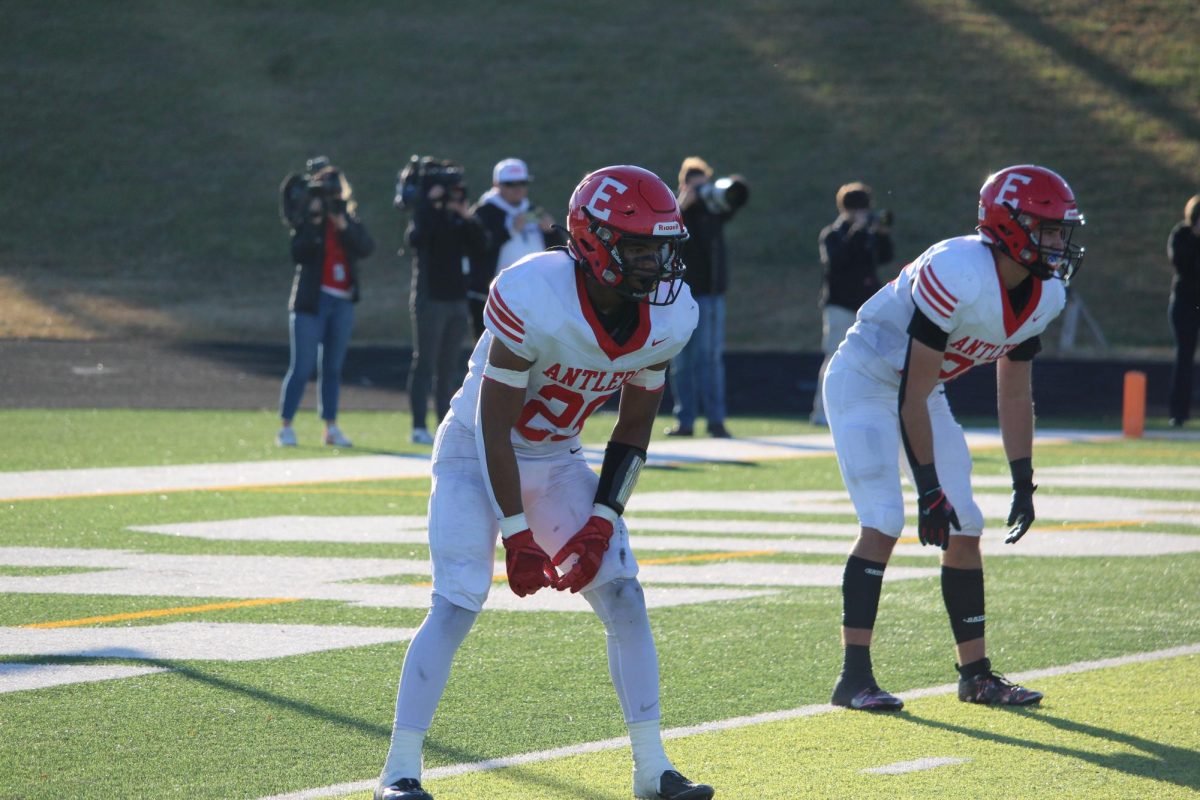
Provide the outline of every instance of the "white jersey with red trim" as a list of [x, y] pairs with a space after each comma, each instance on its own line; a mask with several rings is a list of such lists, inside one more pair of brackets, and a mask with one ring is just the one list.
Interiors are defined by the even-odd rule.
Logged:
[[565, 251], [555, 250], [530, 255], [500, 272], [492, 283], [484, 312], [485, 330], [473, 350], [465, 383], [451, 401], [450, 415], [473, 431], [483, 371], [492, 340], [498, 338], [516, 355], [532, 362], [525, 405], [513, 433], [513, 446], [520, 450], [554, 451], [574, 446], [587, 418], [641, 370], [670, 360], [685, 346], [698, 321], [698, 307], [685, 284], [673, 304], [660, 306], [639, 303], [637, 327], [624, 344], [618, 344], [603, 328], [586, 293], [583, 274]]
[[840, 349], [860, 370], [897, 383], [905, 362], [909, 336], [907, 330], [916, 308], [949, 335], [939, 382], [949, 381], [975, 366], [996, 361], [1023, 342], [1044, 331], [1065, 306], [1065, 290], [1061, 281], [1032, 278], [1031, 297], [1018, 315], [1014, 313], [989, 246], [977, 235], [947, 239], [930, 247], [860, 308], [856, 319]]

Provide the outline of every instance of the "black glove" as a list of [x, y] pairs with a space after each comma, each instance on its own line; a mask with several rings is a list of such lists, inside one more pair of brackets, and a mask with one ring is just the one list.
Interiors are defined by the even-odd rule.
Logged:
[[1011, 544], [1020, 540], [1030, 528], [1035, 518], [1033, 495], [1037, 487], [1032, 481], [1033, 472], [1030, 458], [1013, 460], [1010, 464], [1013, 477], [1013, 492], [1011, 509], [1006, 523], [1011, 527], [1004, 543]]
[[961, 526], [955, 510], [940, 485], [936, 485], [919, 495], [918, 537], [922, 545], [934, 544], [944, 550], [948, 547], [950, 536], [950, 526], [961, 532]]

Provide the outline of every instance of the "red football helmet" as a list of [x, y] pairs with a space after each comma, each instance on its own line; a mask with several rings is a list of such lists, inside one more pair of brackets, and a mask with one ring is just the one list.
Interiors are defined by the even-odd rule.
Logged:
[[988, 177], [981, 189], [978, 213], [979, 225], [977, 229], [986, 241], [1027, 268], [1039, 279], [1058, 278], [1067, 283], [1083, 261], [1084, 247], [1071, 243], [1072, 235], [1085, 221], [1070, 187], [1060, 175], [1048, 169], [1033, 165], [1020, 165], [1006, 168]]
[[604, 286], [614, 288], [630, 300], [666, 306], [676, 300], [685, 268], [678, 247], [688, 237], [675, 196], [663, 181], [651, 172], [635, 166], [621, 165], [606, 167], [586, 175], [575, 189], [569, 202], [567, 221], [570, 253], [576, 261]]

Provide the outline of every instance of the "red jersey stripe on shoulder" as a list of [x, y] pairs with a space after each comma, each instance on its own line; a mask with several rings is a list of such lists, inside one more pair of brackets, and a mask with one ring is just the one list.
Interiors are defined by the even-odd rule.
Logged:
[[922, 274], [927, 274], [940, 293], [956, 304], [958, 302], [958, 298], [948, 291], [940, 281], [934, 272], [931, 264], [926, 266], [924, 270], [922, 270]]
[[523, 331], [523, 320], [506, 305], [497, 287], [492, 288], [491, 296], [495, 299], [499, 309], [506, 313], [513, 321], [516, 327]]
[[931, 310], [946, 319], [950, 319], [950, 314], [942, 310], [937, 302], [931, 298], [923, 283], [918, 282], [917, 287], [919, 293], [929, 306]]
[[495, 317], [502, 322], [509, 328], [521, 334], [525, 334], [525, 330], [522, 324], [507, 313], [498, 305], [491, 302], [487, 302], [486, 307], [491, 310]]
[[495, 325], [499, 332], [503, 334], [508, 338], [519, 344], [523, 342], [523, 335], [514, 331], [497, 317], [492, 306], [489, 304], [485, 306], [485, 312], [491, 322]]
[[923, 270], [918, 276], [917, 285], [923, 292], [926, 298], [937, 305], [948, 314], [953, 312], [955, 304], [949, 301], [940, 293], [929, 279], [925, 275]]

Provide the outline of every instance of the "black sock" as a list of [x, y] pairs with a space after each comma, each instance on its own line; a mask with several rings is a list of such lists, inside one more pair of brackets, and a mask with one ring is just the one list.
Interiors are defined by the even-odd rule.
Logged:
[[990, 661], [986, 657], [957, 667], [960, 674], [963, 678], [970, 678], [990, 672]]
[[847, 675], [866, 677], [871, 676], [873, 672], [869, 646], [863, 645], [849, 645], [845, 645], [844, 661], [842, 672]]

